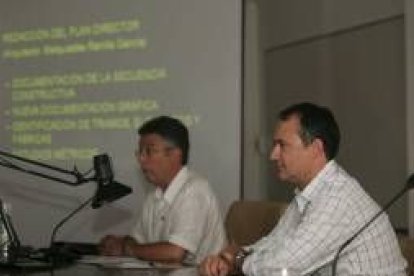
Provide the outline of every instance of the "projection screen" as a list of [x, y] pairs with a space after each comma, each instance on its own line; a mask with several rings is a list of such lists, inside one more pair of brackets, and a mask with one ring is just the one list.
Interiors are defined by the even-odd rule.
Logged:
[[[133, 188], [134, 193], [99, 209], [86, 208], [65, 224], [57, 235], [57, 240], [94, 242], [107, 233], [126, 234], [134, 223], [144, 196], [152, 187], [143, 180], [133, 153], [137, 146], [137, 129], [146, 119], [162, 114], [174, 116], [180, 119], [189, 127], [191, 143], [190, 166], [209, 179], [220, 200], [224, 213], [231, 202], [239, 197], [241, 168], [242, 26], [242, 0], [173, 0], [169, 1], [123, 0], [116, 1], [104, 0], [48, 0], [30, 1], [0, 1], [0, 103], [1, 109], [0, 150], [70, 170], [75, 167], [84, 174], [91, 170], [93, 155], [107, 153], [112, 159], [116, 180]], [[36, 246], [47, 246], [53, 226], [95, 192], [96, 183], [89, 183], [75, 187], [0, 167], [0, 199], [11, 204], [11, 213], [16, 228], [24, 244]]]

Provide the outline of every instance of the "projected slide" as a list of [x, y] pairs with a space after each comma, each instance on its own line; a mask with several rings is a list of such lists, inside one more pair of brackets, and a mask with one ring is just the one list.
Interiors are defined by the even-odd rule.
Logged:
[[[82, 69], [73, 71], [50, 69], [38, 74], [12, 74], [10, 79], [4, 80], [5, 93], [9, 94], [9, 108], [5, 108], [4, 115], [11, 119], [6, 124], [6, 130], [10, 131], [13, 150], [16, 154], [42, 160], [59, 159], [89, 159], [100, 151], [93, 140], [79, 142], [70, 138], [67, 144], [61, 144], [58, 140], [58, 133], [72, 131], [81, 132], [130, 130], [137, 127], [147, 118], [163, 109], [160, 102], [154, 95], [144, 94], [147, 84], [161, 82], [169, 76], [165, 64], [159, 64], [159, 67], [143, 66], [125, 66], [113, 67], [109, 64], [104, 66], [89, 66], [88, 70]], [[94, 22], [90, 25], [54, 26], [45, 28], [6, 32], [2, 34], [3, 51], [1, 56], [6, 62], [20, 62], [29, 65], [39, 62], [45, 62], [49, 58], [67, 58], [77, 59], [80, 64], [85, 55], [102, 52], [110, 58], [120, 52], [133, 51], [137, 53], [146, 50], [148, 46], [147, 38], [140, 31], [141, 19], [127, 19], [119, 21]], [[142, 85], [141, 93], [137, 93], [138, 87], [128, 87], [129, 83]], [[199, 116], [191, 114], [189, 120], [195, 119]]]
[[[145, 120], [159, 113], [168, 113], [185, 121], [189, 127], [200, 122], [200, 114], [198, 108], [177, 104], [187, 98], [186, 91], [179, 91], [170, 86], [172, 79], [177, 77], [175, 66], [165, 58], [160, 58], [159, 53], [161, 45], [154, 44], [157, 38], [150, 34], [155, 27], [147, 23], [144, 16], [137, 14], [130, 18], [123, 18], [118, 20], [92, 21], [85, 25], [57, 25], [13, 27], [2, 32], [2, 92], [4, 145], [11, 145], [12, 152], [18, 155], [38, 160], [62, 160], [85, 159], [89, 160], [101, 150], [96, 143], [96, 134], [103, 135], [107, 132], [120, 132], [137, 128]], [[70, 138], [74, 133], [87, 138], [82, 140]], [[126, 56], [130, 59], [121, 63], [117, 60]], [[172, 54], [179, 49], [164, 49]]]
[[[219, 195], [224, 210], [239, 194], [240, 181], [241, 89], [242, 1], [230, 0], [195, 0], [148, 1], [140, 0], [76, 0], [72, 1], [50, 0], [28, 1], [17, 0], [0, 3], [0, 149], [21, 156], [69, 169], [75, 165], [82, 172], [91, 169], [93, 155], [107, 153], [112, 157], [116, 180], [134, 188], [134, 194], [116, 203], [104, 211], [82, 212], [62, 230], [61, 236], [68, 240], [92, 240], [107, 232], [125, 232], [132, 225], [148, 186], [140, 175], [133, 152], [137, 145], [137, 128], [147, 119], [160, 114], [171, 115], [180, 119], [189, 127], [191, 138], [190, 166], [208, 178]], [[44, 245], [53, 225], [95, 190], [94, 185], [77, 188], [69, 187], [0, 167], [0, 192], [2, 199], [11, 202], [16, 223], [27, 244]]]

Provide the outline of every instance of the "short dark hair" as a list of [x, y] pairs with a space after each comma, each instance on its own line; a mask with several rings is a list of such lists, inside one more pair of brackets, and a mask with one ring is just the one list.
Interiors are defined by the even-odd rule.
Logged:
[[305, 102], [292, 105], [283, 110], [279, 114], [279, 119], [284, 121], [295, 115], [299, 117], [301, 128], [299, 135], [302, 141], [307, 146], [317, 138], [322, 140], [325, 154], [328, 161], [336, 157], [339, 149], [340, 137], [340, 133], [339, 128], [333, 114], [329, 108], [306, 102]]
[[149, 120], [144, 123], [138, 130], [138, 134], [142, 136], [148, 134], [157, 134], [177, 147], [181, 150], [182, 154], [181, 164], [186, 165], [188, 161], [189, 149], [189, 135], [187, 127], [179, 120], [168, 116], [160, 116]]

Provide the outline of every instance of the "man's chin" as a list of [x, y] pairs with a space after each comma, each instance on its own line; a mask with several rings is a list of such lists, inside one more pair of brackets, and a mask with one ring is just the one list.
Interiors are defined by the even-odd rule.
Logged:
[[143, 174], [146, 181], [150, 183], [153, 183], [154, 180], [149, 173], [145, 172]]
[[276, 178], [281, 181], [286, 181], [287, 177], [288, 176], [281, 171], [280, 170], [276, 170], [275, 173]]

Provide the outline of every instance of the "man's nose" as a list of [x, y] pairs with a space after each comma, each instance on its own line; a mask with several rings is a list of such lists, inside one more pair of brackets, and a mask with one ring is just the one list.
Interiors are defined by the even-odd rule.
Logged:
[[275, 147], [274, 145], [270, 152], [269, 159], [273, 161], [278, 160], [279, 158], [279, 148], [276, 144]]
[[147, 156], [144, 154], [140, 154], [138, 157], [138, 161], [140, 165], [141, 163], [141, 165], [145, 163], [147, 159]]
[[144, 163], [146, 159], [146, 155], [141, 153], [142, 152], [136, 151], [135, 154], [136, 159], [139, 164], [140, 164]]

